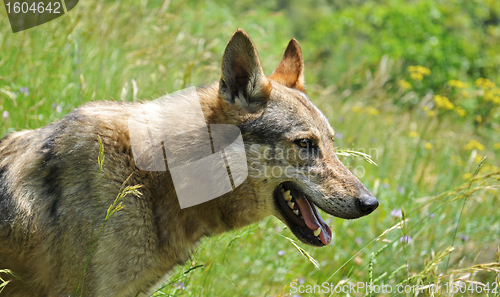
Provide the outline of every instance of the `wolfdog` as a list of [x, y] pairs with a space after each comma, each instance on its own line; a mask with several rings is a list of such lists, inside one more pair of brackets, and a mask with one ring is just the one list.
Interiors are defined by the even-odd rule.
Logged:
[[[129, 119], [148, 121], [154, 131], [177, 130], [163, 127], [163, 123], [189, 120], [191, 102], [182, 96], [171, 96], [168, 100], [137, 103], [95, 102], [79, 107], [58, 121], [39, 129], [12, 133], [0, 140], [0, 269], [9, 269], [15, 274], [2, 292], [6, 296], [147, 296], [174, 267], [185, 262], [201, 238], [250, 224], [272, 215], [284, 222], [299, 240], [316, 247], [330, 244], [332, 234], [316, 207], [331, 215], [346, 219], [354, 219], [371, 213], [378, 207], [378, 201], [365, 187], [337, 158], [334, 147], [334, 133], [327, 119], [306, 96], [304, 84], [304, 66], [301, 49], [295, 39], [291, 40], [280, 63], [269, 77], [265, 76], [254, 45], [246, 32], [239, 28], [229, 41], [223, 55], [220, 80], [209, 86], [200, 87], [195, 91], [206, 125], [219, 124], [232, 125], [238, 128], [244, 144], [242, 151], [246, 158], [247, 174], [232, 190], [206, 202], [188, 207], [181, 207], [170, 169], [148, 171], [137, 167]], [[121, 200], [120, 209], [106, 219], [107, 211], [127, 181], [126, 185], [140, 185], [141, 195], [128, 195]], [[196, 143], [195, 136], [188, 142], [165, 138], [165, 143], [180, 151], [187, 150]], [[100, 148], [105, 161], [99, 166]]]

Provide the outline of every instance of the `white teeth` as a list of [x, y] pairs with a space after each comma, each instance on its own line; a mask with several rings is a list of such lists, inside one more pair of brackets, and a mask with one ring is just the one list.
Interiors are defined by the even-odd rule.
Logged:
[[290, 192], [288, 189], [286, 192], [285, 190], [282, 194], [283, 196], [286, 201], [291, 201], [292, 197], [290, 194]]
[[294, 214], [298, 216], [299, 214], [299, 210], [293, 210]]
[[294, 202], [288, 201], [288, 205], [293, 211], [294, 208], [294, 204], [295, 206]]
[[321, 228], [318, 228], [318, 229], [314, 231], [314, 236], [316, 236], [316, 237], [320, 235], [321, 231]]

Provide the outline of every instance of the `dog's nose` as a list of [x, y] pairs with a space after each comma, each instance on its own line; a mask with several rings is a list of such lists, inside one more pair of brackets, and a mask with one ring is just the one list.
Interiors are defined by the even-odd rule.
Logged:
[[371, 194], [366, 194], [360, 197], [359, 201], [359, 205], [361, 212], [365, 215], [367, 215], [374, 211], [378, 206], [379, 204], [378, 200], [370, 193]]

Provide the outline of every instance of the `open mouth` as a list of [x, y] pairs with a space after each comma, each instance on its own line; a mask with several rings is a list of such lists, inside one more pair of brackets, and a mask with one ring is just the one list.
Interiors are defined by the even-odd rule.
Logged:
[[274, 192], [274, 198], [279, 209], [287, 225], [297, 238], [305, 243], [316, 246], [322, 246], [330, 244], [332, 234], [329, 226], [322, 218], [314, 204], [301, 192], [297, 186], [290, 182], [284, 182], [277, 187]]

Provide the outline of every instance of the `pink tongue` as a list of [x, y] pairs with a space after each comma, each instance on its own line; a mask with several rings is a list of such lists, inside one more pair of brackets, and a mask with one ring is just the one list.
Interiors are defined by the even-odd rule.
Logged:
[[321, 232], [319, 238], [323, 244], [327, 245], [331, 242], [331, 238], [332, 234], [330, 228], [325, 221], [324, 221], [314, 205], [311, 205], [309, 201], [302, 195], [300, 195], [299, 199], [295, 199], [297, 204], [300, 209], [302, 216], [308, 228], [309, 228], [313, 231], [318, 230], [316, 229], [321, 228]]

